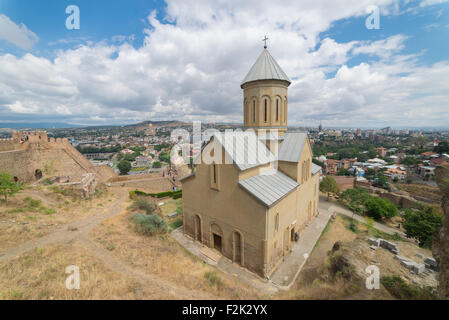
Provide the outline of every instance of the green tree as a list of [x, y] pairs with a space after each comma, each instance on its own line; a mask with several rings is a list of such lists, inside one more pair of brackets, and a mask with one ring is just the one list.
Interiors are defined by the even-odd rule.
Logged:
[[447, 141], [442, 141], [437, 145], [439, 146], [434, 147], [434, 152], [439, 153], [445, 153], [449, 152], [449, 142]]
[[423, 210], [417, 212], [407, 209], [405, 213], [403, 226], [406, 232], [407, 237], [417, 239], [419, 242], [419, 246], [430, 249], [432, 248], [432, 236], [434, 231], [441, 226], [442, 222], [442, 216], [436, 212], [433, 207], [428, 207]]
[[0, 172], [0, 193], [3, 193], [5, 199], [5, 203], [7, 204], [8, 196], [12, 196], [21, 190], [22, 188], [21, 184], [17, 182], [15, 182], [13, 177], [10, 173]]
[[398, 210], [396, 206], [388, 200], [379, 197], [375, 197], [371, 196], [364, 203], [366, 210], [366, 214], [370, 217], [376, 220], [380, 220], [383, 218], [390, 218], [395, 216], [398, 214]]
[[131, 163], [127, 160], [123, 160], [118, 163], [117, 167], [120, 171], [120, 174], [123, 175], [127, 175], [130, 170], [131, 170]]
[[153, 168], [161, 168], [162, 166], [161, 162], [157, 161], [156, 160], [153, 164]]
[[369, 157], [367, 153], [359, 153], [357, 156], [357, 160], [360, 162], [366, 162], [369, 158]]
[[337, 172], [337, 176], [351, 176], [351, 172], [347, 169], [343, 168], [341, 169]]
[[321, 192], [324, 192], [328, 194], [328, 199], [329, 201], [330, 193], [336, 194], [339, 194], [340, 192], [339, 186], [338, 185], [335, 179], [331, 176], [326, 176], [321, 182], [319, 187]]

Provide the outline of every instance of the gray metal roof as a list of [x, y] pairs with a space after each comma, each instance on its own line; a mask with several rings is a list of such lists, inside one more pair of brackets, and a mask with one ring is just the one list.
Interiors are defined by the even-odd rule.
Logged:
[[247, 75], [243, 80], [242, 85], [249, 82], [259, 80], [269, 80], [273, 79], [278, 80], [283, 80], [292, 83], [288, 77], [275, 60], [265, 48], [254, 64]]
[[233, 132], [217, 133], [213, 135], [224, 148], [227, 153], [241, 171], [242, 171], [261, 165], [269, 163], [276, 160], [276, 159], [272, 152], [260, 141], [255, 133], [251, 131], [245, 132]]
[[279, 148], [278, 160], [283, 161], [294, 162], [298, 162], [301, 156], [307, 137], [307, 133], [293, 132], [287, 132], [283, 135], [284, 139]]
[[294, 180], [277, 170], [273, 169], [259, 175], [240, 181], [239, 184], [252, 195], [269, 207], [271, 206], [295, 189], [299, 184]]
[[311, 167], [312, 174], [315, 174], [321, 171], [322, 170], [321, 166], [315, 165], [317, 164], [312, 163], [312, 169]]

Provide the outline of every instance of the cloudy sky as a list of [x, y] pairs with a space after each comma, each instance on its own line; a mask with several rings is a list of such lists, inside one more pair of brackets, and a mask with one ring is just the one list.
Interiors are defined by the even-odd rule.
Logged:
[[[320, 121], [326, 126], [365, 127], [449, 127], [449, 0], [303, 0], [299, 1], [231, 0], [210, 1], [194, 0], [163, 1], [133, 0], [57, 0], [0, 0], [0, 122], [64, 122], [74, 124], [122, 124], [148, 120], [201, 120], [207, 122], [242, 122], [242, 95], [240, 83], [263, 49], [263, 35], [269, 36], [268, 49], [293, 82], [289, 90], [289, 125], [317, 126]], [[66, 29], [66, 6], [76, 4], [80, 11], [80, 30]], [[380, 9], [380, 29], [368, 29], [365, 22], [370, 16], [373, 4]]]

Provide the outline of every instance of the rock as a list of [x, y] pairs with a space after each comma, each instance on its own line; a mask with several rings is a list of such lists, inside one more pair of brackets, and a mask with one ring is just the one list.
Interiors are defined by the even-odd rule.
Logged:
[[416, 274], [419, 274], [425, 271], [426, 268], [425, 267], [424, 263], [419, 264], [415, 263], [414, 264], [412, 267], [412, 271]]
[[430, 257], [426, 257], [424, 260], [425, 267], [428, 269], [435, 271], [440, 271], [439, 268], [438, 264], [437, 264], [436, 260]]
[[341, 247], [341, 243], [342, 242], [339, 241], [335, 242], [332, 248], [332, 252], [338, 251]]
[[375, 245], [371, 245], [370, 248], [370, 249], [375, 250], [377, 250], [379, 247]]
[[379, 239], [379, 246], [388, 250], [395, 254], [399, 254], [399, 249], [396, 244], [383, 239]]
[[370, 245], [374, 246], [379, 247], [380, 243], [380, 239], [373, 238], [369, 238], [368, 241]]
[[415, 256], [419, 258], [423, 259], [424, 257], [422, 254], [418, 253], [416, 253]]

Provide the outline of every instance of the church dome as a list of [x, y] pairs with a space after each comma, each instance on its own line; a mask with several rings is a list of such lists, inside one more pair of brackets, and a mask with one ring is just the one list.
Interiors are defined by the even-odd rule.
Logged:
[[247, 83], [254, 81], [261, 80], [279, 80], [288, 82], [288, 85], [290, 85], [291, 81], [275, 60], [271, 55], [267, 49], [265, 48], [252, 67], [249, 72], [244, 79], [241, 85], [243, 87]]

